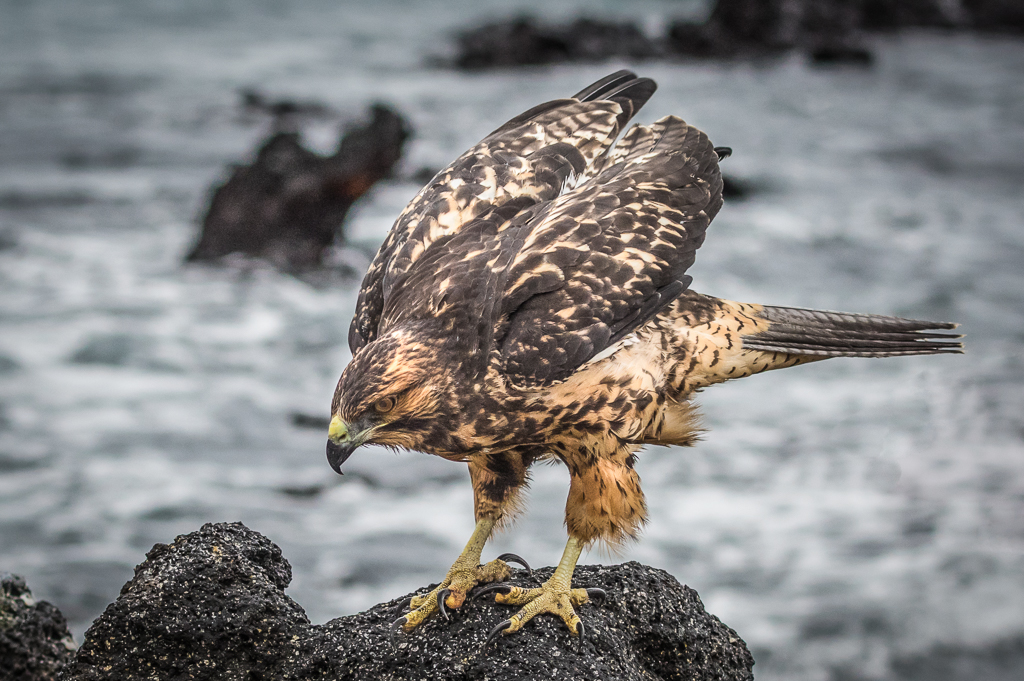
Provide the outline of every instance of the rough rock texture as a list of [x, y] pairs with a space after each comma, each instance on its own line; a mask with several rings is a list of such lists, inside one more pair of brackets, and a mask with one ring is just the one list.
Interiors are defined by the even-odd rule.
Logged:
[[47, 602], [37, 602], [33, 599], [24, 579], [15, 575], [5, 574], [0, 577], [0, 680], [41, 681], [54, 679], [61, 667], [71, 659], [75, 646], [64, 617], [55, 606]]
[[186, 258], [191, 261], [207, 261], [238, 253], [266, 259], [285, 269], [300, 270], [318, 267], [335, 240], [342, 236], [341, 229], [349, 208], [378, 181], [388, 176], [401, 156], [403, 146], [410, 133], [409, 126], [400, 115], [384, 105], [371, 106], [369, 124], [346, 130], [335, 154], [325, 157], [303, 148], [298, 132], [278, 131], [263, 143], [251, 165], [236, 167], [228, 181], [213, 192], [198, 242]]
[[[653, 680], [658, 679], [715, 680], [751, 679], [752, 657], [736, 633], [705, 612], [697, 594], [664, 572], [633, 563], [613, 567], [581, 566], [575, 584], [605, 588], [610, 600], [601, 608], [588, 604], [580, 609], [588, 630], [584, 642], [573, 639], [559, 621], [542, 615], [521, 632], [483, 646], [487, 632], [513, 611], [484, 599], [466, 604], [448, 623], [437, 617], [412, 634], [399, 636], [394, 648], [387, 629], [408, 595], [362, 613], [311, 626], [301, 608], [283, 593], [291, 572], [279, 549], [266, 538], [237, 524], [206, 524], [200, 531], [178, 537], [172, 545], [156, 545], [117, 599], [87, 632], [85, 642], [61, 678], [67, 680], [122, 679], [402, 679], [519, 681], [577, 679]], [[519, 570], [513, 582], [526, 586], [534, 582]], [[551, 570], [536, 570], [538, 579], [547, 579]]]

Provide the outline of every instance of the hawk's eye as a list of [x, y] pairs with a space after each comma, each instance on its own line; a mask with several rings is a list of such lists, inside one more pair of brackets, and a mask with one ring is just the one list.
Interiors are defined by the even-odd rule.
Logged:
[[395, 406], [396, 402], [395, 397], [385, 397], [378, 400], [374, 403], [374, 409], [379, 413], [385, 414], [391, 411]]

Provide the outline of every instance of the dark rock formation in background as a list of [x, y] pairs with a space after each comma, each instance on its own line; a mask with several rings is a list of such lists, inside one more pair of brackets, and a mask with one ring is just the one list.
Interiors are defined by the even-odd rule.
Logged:
[[705, 23], [677, 22], [669, 29], [667, 52], [692, 57], [749, 57], [800, 49], [806, 50], [816, 64], [843, 62], [866, 65], [871, 63], [871, 54], [863, 45], [864, 34], [914, 28], [936, 28], [1024, 34], [1024, 3], [1015, 0], [718, 0]]
[[999, 33], [1006, 33], [1024, 35], [1024, 3], [1019, 0], [960, 0], [960, 5], [964, 11], [964, 15], [970, 26], [978, 30]]
[[[66, 680], [205, 679], [344, 679], [349, 680], [404, 679], [517, 681], [579, 679], [647, 680], [651, 679], [752, 680], [752, 659], [739, 635], [705, 611], [697, 594], [664, 572], [633, 563], [612, 567], [580, 566], [576, 582], [605, 589], [610, 597], [602, 608], [586, 605], [580, 610], [588, 631], [582, 643], [571, 637], [561, 622], [542, 615], [517, 634], [483, 645], [488, 631], [512, 611], [483, 599], [465, 604], [448, 623], [437, 617], [412, 634], [398, 636], [396, 649], [390, 641], [389, 626], [407, 596], [322, 625], [311, 625], [301, 608], [283, 592], [291, 577], [290, 566], [274, 543], [239, 524], [209, 524], [169, 545], [156, 545], [118, 598], [90, 628], [82, 646], [61, 677]], [[524, 571], [517, 571], [513, 582], [523, 585], [533, 584]], [[537, 579], [547, 579], [552, 570], [536, 570]]]
[[453, 65], [462, 68], [473, 69], [581, 61], [599, 61], [614, 58], [754, 58], [784, 53], [794, 49], [804, 50], [814, 63], [870, 65], [873, 56], [863, 43], [865, 33], [920, 27], [1024, 34], [1024, 3], [1019, 0], [718, 0], [705, 22], [675, 21], [664, 37], [647, 37], [635, 23], [602, 21], [584, 17], [565, 24], [545, 24], [528, 17], [490, 23], [457, 35], [458, 52]]
[[935, 28], [1024, 34], [1024, 3], [1012, 0], [718, 0], [706, 21], [699, 23], [683, 21], [674, 23], [669, 30], [667, 51], [673, 54], [701, 58], [742, 57], [761, 56], [796, 49], [804, 49], [816, 64], [845, 62], [866, 65], [871, 63], [871, 54], [863, 45], [864, 35], [873, 32], [886, 32], [912, 28]]
[[293, 123], [292, 118], [301, 116], [322, 117], [331, 114], [330, 108], [318, 101], [302, 101], [289, 98], [279, 99], [271, 99], [266, 95], [254, 88], [244, 88], [239, 91], [243, 110], [247, 113], [259, 113], [268, 114], [274, 117], [275, 127], [279, 130], [289, 127]]
[[72, 657], [75, 646], [64, 617], [56, 607], [47, 602], [37, 602], [33, 599], [24, 579], [15, 575], [5, 574], [0, 577], [0, 679], [24, 681], [49, 681], [56, 678], [57, 673]]
[[[335, 154], [324, 157], [303, 147], [298, 132], [279, 130], [263, 143], [251, 165], [236, 167], [228, 181], [213, 192], [198, 241], [186, 259], [190, 261], [211, 261], [236, 253], [267, 259], [285, 270], [303, 270], [318, 267], [334, 242], [342, 237], [341, 229], [349, 208], [376, 183], [389, 175], [401, 156], [404, 143], [410, 135], [410, 127], [401, 115], [384, 105], [371, 106], [369, 124], [346, 129]], [[295, 108], [275, 102], [272, 113], [281, 116], [297, 113]], [[264, 105], [252, 95], [247, 97], [247, 106]]]
[[857, 1], [839, 0], [719, 0], [704, 23], [683, 22], [672, 23], [668, 35], [668, 50], [675, 55], [700, 58], [758, 57], [781, 53], [797, 48], [805, 49], [812, 55], [823, 55], [823, 60], [840, 61], [849, 58], [858, 63], [870, 63], [870, 54], [860, 44], [860, 7]]
[[524, 16], [510, 20], [490, 23], [457, 35], [458, 52], [454, 65], [466, 69], [477, 69], [581, 61], [597, 61], [613, 57], [640, 59], [650, 58], [661, 54], [661, 44], [646, 37], [636, 24], [629, 22], [618, 23], [581, 18], [567, 24], [544, 24], [531, 17]]

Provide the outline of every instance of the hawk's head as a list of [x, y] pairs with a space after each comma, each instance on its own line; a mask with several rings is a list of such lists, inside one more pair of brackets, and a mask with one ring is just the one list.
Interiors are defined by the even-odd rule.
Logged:
[[360, 349], [343, 372], [334, 395], [327, 451], [328, 460], [336, 472], [341, 473], [341, 465], [357, 447], [368, 443], [425, 451], [429, 451], [431, 434], [438, 433], [452, 411], [450, 390], [451, 378], [445, 371], [445, 363], [438, 357], [441, 347], [422, 343], [416, 334], [408, 330], [398, 329], [382, 336]]

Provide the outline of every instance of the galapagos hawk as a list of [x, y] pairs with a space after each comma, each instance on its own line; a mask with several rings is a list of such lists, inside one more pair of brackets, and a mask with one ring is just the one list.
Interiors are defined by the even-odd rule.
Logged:
[[[326, 457], [336, 472], [358, 446], [373, 444], [421, 451], [468, 465], [474, 496], [476, 527], [466, 547], [436, 590], [413, 599], [393, 627], [407, 633], [438, 611], [461, 607], [470, 589], [491, 582], [496, 602], [521, 607], [490, 634], [514, 633], [538, 613], [556, 613], [576, 636], [585, 629], [574, 608], [604, 593], [570, 586], [580, 552], [598, 540], [614, 544], [636, 536], [646, 519], [645, 500], [633, 462], [643, 444], [692, 445], [700, 431], [691, 397], [699, 390], [726, 380], [838, 356], [877, 357], [962, 352], [957, 335], [935, 332], [956, 324], [733, 302], [694, 292], [686, 273], [723, 201], [719, 162], [730, 150], [714, 147], [704, 133], [674, 116], [622, 130], [657, 88], [654, 81], [620, 70], [568, 98], [542, 103], [505, 123], [435, 176], [400, 214], [363, 280], [349, 337], [353, 360], [342, 372], [333, 400]], [[539, 588], [525, 589], [499, 583], [510, 575], [511, 554], [480, 565], [482, 549], [493, 529], [516, 514], [532, 463], [555, 459], [566, 465], [570, 479], [564, 519], [569, 539], [553, 576]]]

